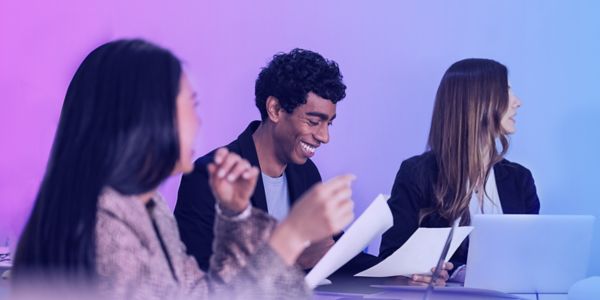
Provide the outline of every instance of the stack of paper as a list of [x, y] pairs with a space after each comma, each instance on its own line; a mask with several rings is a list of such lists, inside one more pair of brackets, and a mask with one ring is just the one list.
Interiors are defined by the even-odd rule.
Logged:
[[[381, 262], [371, 268], [357, 274], [354, 276], [371, 277], [385, 277], [402, 275], [409, 276], [413, 274], [431, 274], [431, 269], [435, 267], [440, 257], [451, 228], [419, 228], [402, 246], [391, 255]], [[457, 227], [453, 236], [448, 253], [445, 258], [445, 262], [449, 259], [472, 230], [472, 226], [465, 226], [463, 227]]]

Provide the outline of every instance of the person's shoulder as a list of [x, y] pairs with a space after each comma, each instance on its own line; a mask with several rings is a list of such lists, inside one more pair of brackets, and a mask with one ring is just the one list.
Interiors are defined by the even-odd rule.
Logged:
[[504, 172], [508, 174], [514, 174], [520, 176], [532, 176], [530, 170], [524, 166], [516, 162], [511, 161], [505, 158], [504, 158], [499, 162], [497, 164], [497, 168], [502, 172]]
[[102, 190], [98, 198], [97, 207], [98, 211], [97, 212], [98, 215], [105, 215], [115, 219], [125, 220], [127, 221], [136, 220], [136, 217], [145, 216], [145, 209], [141, 201], [137, 200], [135, 195], [127, 195], [120, 193], [114, 189], [109, 187], [102, 188]]
[[435, 156], [430, 150], [422, 154], [413, 156], [403, 161], [396, 175], [396, 181], [411, 182], [419, 185], [432, 180], [437, 171], [437, 164]]
[[234, 152], [240, 154], [241, 150], [238, 140], [235, 140], [227, 145], [216, 148], [212, 150], [206, 154], [196, 159], [194, 163], [194, 170], [192, 173], [202, 172], [206, 172], [208, 164], [210, 164], [214, 159], [215, 152], [219, 149], [224, 147], [228, 149], [229, 151]]
[[413, 156], [403, 161], [401, 165], [401, 169], [412, 172], [419, 171], [426, 171], [435, 168], [436, 164], [436, 159], [434, 154], [430, 151], [427, 151], [421, 154]]
[[135, 236], [136, 239], [147, 239], [147, 235], [144, 232], [144, 222], [147, 218], [147, 212], [145, 206], [139, 201], [138, 196], [130, 196], [124, 195], [111, 188], [104, 188], [101, 193], [98, 200], [98, 205], [96, 215], [96, 233], [100, 233], [107, 236]]
[[199, 170], [205, 170], [210, 162], [212, 162], [214, 158], [214, 155], [217, 149], [212, 150], [206, 154], [196, 159], [194, 163], [194, 171]]

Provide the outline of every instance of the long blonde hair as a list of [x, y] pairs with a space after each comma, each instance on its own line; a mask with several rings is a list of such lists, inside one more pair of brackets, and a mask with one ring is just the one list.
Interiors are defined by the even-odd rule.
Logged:
[[[509, 99], [507, 69], [504, 65], [490, 59], [464, 59], [453, 64], [445, 73], [437, 90], [428, 142], [429, 149], [434, 153], [438, 169], [438, 175], [433, 187], [434, 203], [432, 207], [421, 212], [421, 218], [435, 212], [451, 223], [461, 217], [461, 225], [470, 224], [469, 203], [477, 182], [486, 182], [490, 171], [494, 164], [502, 160], [509, 146], [507, 135], [502, 129], [501, 120], [508, 107]], [[496, 140], [500, 140], [501, 150], [498, 151]]]

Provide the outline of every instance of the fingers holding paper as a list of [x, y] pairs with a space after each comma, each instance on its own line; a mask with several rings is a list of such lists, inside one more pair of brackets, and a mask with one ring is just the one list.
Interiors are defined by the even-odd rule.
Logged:
[[[449, 273], [455, 266], [450, 262], [446, 262], [442, 267], [434, 284], [437, 286], [445, 286], [449, 278]], [[432, 280], [432, 275], [414, 274], [410, 277], [409, 284], [418, 285], [425, 285], [429, 284]], [[433, 274], [435, 271], [435, 266], [430, 270]]]

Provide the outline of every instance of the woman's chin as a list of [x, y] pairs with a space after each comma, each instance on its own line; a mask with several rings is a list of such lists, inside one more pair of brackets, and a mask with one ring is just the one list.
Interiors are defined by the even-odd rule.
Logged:
[[177, 162], [177, 163], [171, 175], [174, 176], [182, 174], [187, 174], [192, 172], [194, 168], [194, 164], [190, 162], [191, 163], [182, 164], [181, 162]]

